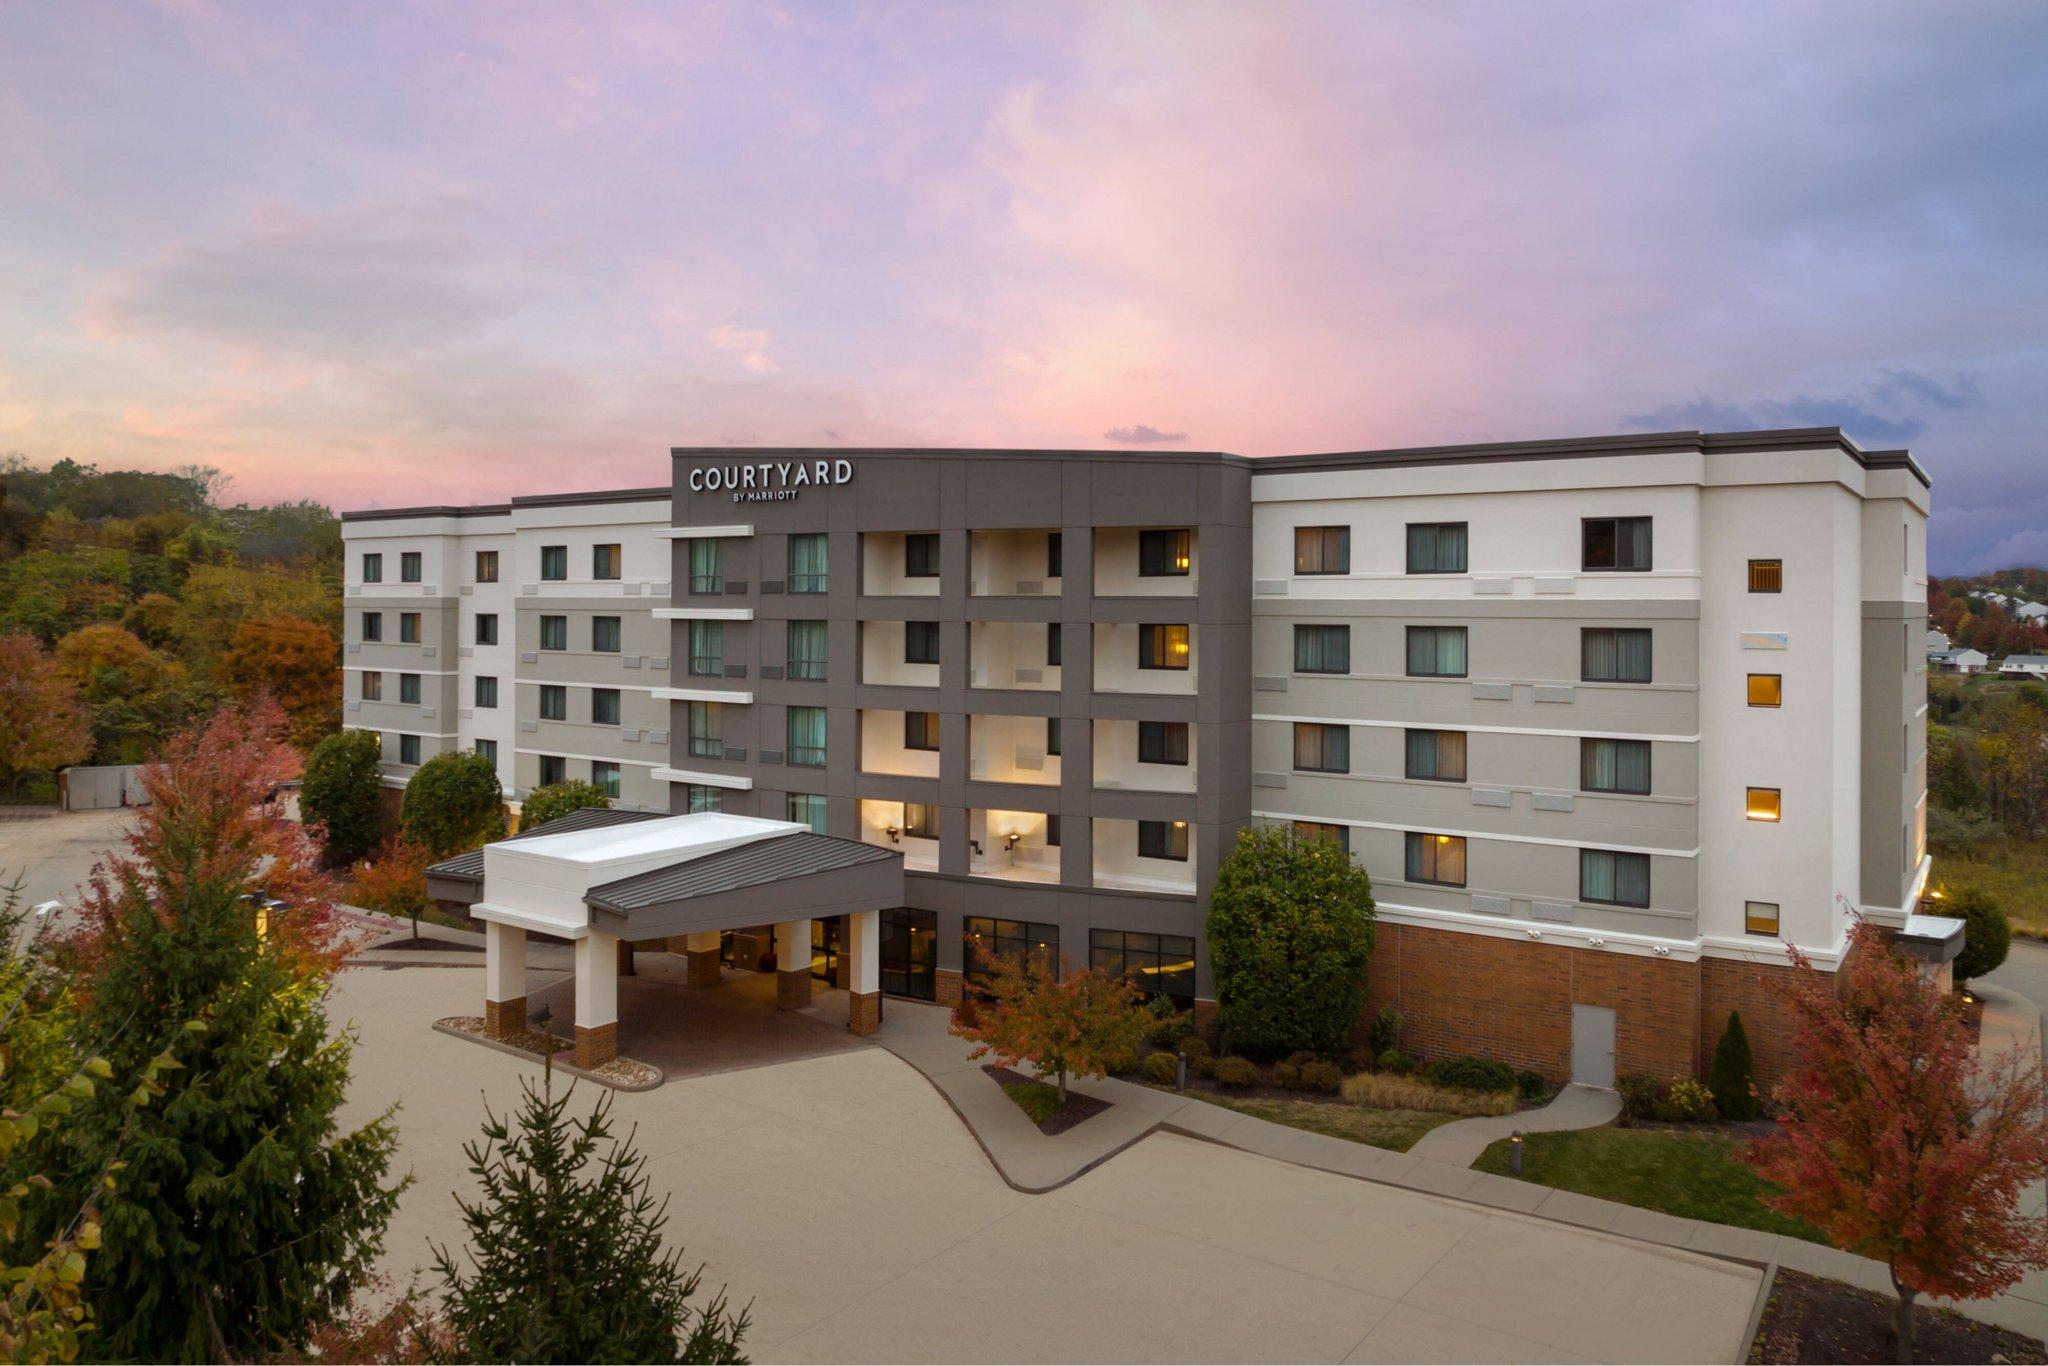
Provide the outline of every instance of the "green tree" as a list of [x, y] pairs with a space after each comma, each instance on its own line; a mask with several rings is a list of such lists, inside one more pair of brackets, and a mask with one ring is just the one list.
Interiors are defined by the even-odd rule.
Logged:
[[442, 1315], [458, 1361], [743, 1363], [739, 1348], [750, 1319], [746, 1310], [731, 1314], [722, 1290], [699, 1311], [689, 1308], [703, 1271], [680, 1271], [681, 1249], [662, 1249], [668, 1202], [653, 1198], [643, 1156], [632, 1149], [632, 1133], [614, 1142], [609, 1125], [610, 1092], [580, 1121], [568, 1114], [575, 1087], [555, 1097], [550, 1068], [539, 1091], [522, 1079], [523, 1100], [515, 1119], [487, 1112], [482, 1141], [464, 1145], [481, 1193], [475, 1203], [458, 1200], [470, 1238], [465, 1267], [442, 1245], [433, 1250], [442, 1285]]
[[1752, 1051], [1739, 1012], [1731, 1011], [1714, 1053], [1709, 1073], [1708, 1084], [1721, 1117], [1733, 1121], [1743, 1121], [1756, 1118], [1759, 1108], [1754, 1091], [1754, 1063]]
[[300, 795], [301, 820], [318, 830], [329, 867], [353, 863], [376, 848], [382, 836], [380, 813], [382, 739], [376, 731], [348, 730], [329, 735], [316, 746], [306, 762]]
[[1998, 902], [1987, 892], [1971, 885], [1944, 891], [1941, 903], [1943, 913], [1965, 921], [1965, 945], [1953, 963], [1953, 976], [1957, 985], [1995, 971], [2008, 957], [2012, 932], [2010, 920]]
[[581, 809], [611, 807], [611, 800], [604, 790], [591, 783], [579, 780], [571, 780], [542, 787], [531, 792], [522, 803], [519, 822], [520, 831], [531, 830], [547, 822]]
[[495, 764], [472, 751], [446, 751], [427, 760], [415, 773], [406, 787], [401, 809], [401, 825], [404, 838], [425, 849], [431, 858], [441, 859], [505, 837], [508, 829], [502, 789]]
[[1267, 1056], [1299, 1050], [1333, 1052], [1349, 1044], [1364, 1003], [1367, 968], [1374, 940], [1375, 918], [1370, 878], [1342, 846], [1329, 840], [1297, 838], [1291, 828], [1245, 828], [1219, 870], [1208, 913], [1207, 933], [1220, 1022], [1232, 1047]]

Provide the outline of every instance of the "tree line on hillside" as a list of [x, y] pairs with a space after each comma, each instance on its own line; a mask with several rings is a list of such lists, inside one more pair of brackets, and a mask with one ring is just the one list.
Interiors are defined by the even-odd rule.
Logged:
[[1946, 634], [1953, 649], [1974, 648], [1993, 658], [2017, 654], [2048, 654], [2048, 622], [2016, 618], [2008, 607], [1981, 595], [1993, 591], [2021, 601], [2048, 602], [2048, 571], [2027, 568], [2002, 570], [1994, 574], [1970, 578], [1930, 578], [1927, 601], [1929, 626]]

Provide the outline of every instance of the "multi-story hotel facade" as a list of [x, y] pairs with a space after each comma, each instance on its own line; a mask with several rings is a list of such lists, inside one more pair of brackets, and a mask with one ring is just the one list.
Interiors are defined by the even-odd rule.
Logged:
[[[1831, 968], [1853, 914], [1901, 926], [1925, 886], [1924, 476], [1904, 452], [1866, 452], [1831, 430], [1686, 434], [1254, 459], [1211, 453], [905, 450], [675, 450], [671, 488], [348, 515], [348, 724], [383, 731], [390, 783], [439, 748], [485, 748], [515, 799], [548, 779], [594, 778], [627, 807], [771, 816], [902, 852], [904, 905], [882, 913], [882, 990], [949, 1003], [991, 952], [1113, 966], [1200, 1012], [1214, 1003], [1202, 921], [1217, 868], [1243, 825], [1273, 822], [1344, 843], [1373, 876], [1379, 915], [1368, 1010], [1395, 1005], [1411, 1052], [1480, 1052], [1559, 1077], [1695, 1071], [1731, 1009], [1742, 1009], [1766, 1073], [1783, 1053], [1780, 1018], [1762, 984], [1794, 943]], [[727, 955], [744, 966], [769, 948], [768, 933], [728, 936]], [[814, 926], [814, 968], [835, 973], [835, 925]], [[495, 612], [504, 623], [487, 646], [475, 618]], [[403, 642], [386, 616], [418, 613]]]

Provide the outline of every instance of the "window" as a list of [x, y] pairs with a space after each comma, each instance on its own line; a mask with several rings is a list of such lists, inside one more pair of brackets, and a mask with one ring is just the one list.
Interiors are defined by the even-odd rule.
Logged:
[[1295, 625], [1294, 630], [1294, 668], [1297, 673], [1347, 674], [1350, 670], [1349, 647], [1349, 627], [1338, 625]]
[[1045, 819], [1045, 843], [1048, 848], [1056, 848], [1061, 846], [1061, 817], [1057, 814], [1048, 814]]
[[704, 784], [685, 784], [685, 800], [688, 812], [716, 812], [723, 810], [722, 789]]
[[1580, 899], [1587, 902], [1646, 908], [1650, 905], [1650, 862], [1647, 854], [1583, 849], [1580, 861]]
[[619, 689], [605, 688], [594, 688], [592, 692], [592, 723], [603, 725], [621, 725], [621, 693]]
[[1588, 571], [1647, 571], [1652, 567], [1651, 546], [1651, 518], [1647, 517], [1582, 518], [1582, 569]]
[[879, 953], [881, 990], [886, 994], [930, 1001], [936, 997], [936, 958], [937, 912], [898, 907], [884, 910], [881, 914]]
[[1463, 573], [1467, 571], [1468, 523], [1425, 523], [1406, 525], [1406, 572], [1410, 574]]
[[1781, 821], [1781, 790], [1773, 788], [1748, 787], [1746, 791], [1745, 815], [1749, 821], [1776, 822]]
[[382, 553], [365, 553], [362, 557], [362, 582], [367, 583], [380, 583], [382, 579]]
[[792, 620], [786, 625], [787, 678], [797, 680], [823, 680], [827, 678], [827, 623], [821, 620]]
[[479, 583], [497, 583], [499, 578], [499, 552], [495, 550], [480, 550], [475, 553], [475, 580]]
[[1293, 727], [1294, 741], [1293, 767], [1299, 771], [1340, 773], [1349, 773], [1349, 726], [1315, 723], [1295, 723]]
[[1063, 578], [1063, 534], [1059, 532], [1050, 532], [1047, 536], [1047, 557], [1046, 578], [1051, 579]]
[[978, 984], [994, 974], [998, 962], [1005, 959], [1021, 961], [1029, 974], [1036, 976], [1056, 976], [1059, 963], [1059, 931], [1057, 925], [969, 916], [963, 919], [963, 972], [969, 983]]
[[904, 749], [919, 751], [938, 751], [940, 740], [939, 713], [918, 711], [904, 713]]
[[1782, 703], [1782, 674], [1748, 674], [1747, 679], [1747, 704], [1752, 707], [1780, 707]]
[[567, 780], [566, 759], [560, 756], [542, 755], [538, 757], [539, 780], [537, 786], [543, 787], [557, 785]]
[[788, 564], [787, 591], [791, 593], [825, 593], [828, 586], [827, 536], [821, 532], [790, 536], [788, 542]]
[[1649, 741], [1586, 737], [1581, 740], [1581, 786], [1583, 791], [1646, 795], [1651, 791], [1651, 746]]
[[400, 673], [399, 699], [402, 704], [419, 705], [421, 701], [421, 676], [416, 673]]
[[566, 720], [566, 687], [562, 685], [543, 684], [538, 687], [538, 717], [543, 720]]
[[1466, 886], [1466, 839], [1458, 836], [1409, 832], [1405, 837], [1406, 879], [1411, 882], [1458, 887]]
[[617, 799], [620, 794], [621, 765], [613, 761], [593, 760], [591, 767], [592, 775], [590, 782], [609, 798]]
[[938, 808], [932, 805], [917, 803], [905, 803], [903, 807], [903, 823], [902, 832], [905, 836], [923, 839], [935, 839], [939, 838], [938, 823]]
[[1126, 980], [1146, 1000], [1164, 996], [1183, 1009], [1192, 1009], [1195, 987], [1195, 964], [1194, 941], [1191, 937], [1094, 929], [1090, 930], [1090, 966]]
[[1467, 737], [1464, 732], [1409, 729], [1405, 733], [1405, 777], [1420, 780], [1462, 782], [1467, 779]]
[[1295, 571], [1296, 575], [1345, 574], [1350, 571], [1349, 526], [1325, 526], [1321, 527], [1300, 527], [1295, 529]]
[[689, 734], [689, 752], [692, 756], [722, 758], [724, 751], [722, 740], [722, 705], [717, 703], [698, 701], [687, 702]]
[[1748, 560], [1748, 591], [1752, 593], [1782, 593], [1782, 560], [1756, 560]]
[[421, 763], [421, 736], [403, 733], [399, 738], [399, 763], [406, 765], [417, 765]]
[[495, 767], [498, 759], [498, 745], [496, 740], [479, 738], [473, 742], [474, 752]]
[[1652, 682], [1652, 631], [1645, 628], [1582, 628], [1582, 682], [1647, 683]]
[[1466, 677], [1468, 672], [1467, 627], [1409, 626], [1406, 630], [1406, 672], [1409, 677]]
[[939, 623], [930, 621], [907, 621], [905, 625], [905, 662], [919, 664], [938, 664], [940, 659]]
[[1184, 576], [1189, 573], [1191, 562], [1190, 546], [1191, 536], [1187, 529], [1145, 530], [1139, 533], [1139, 576], [1146, 577]]
[[1189, 856], [1189, 835], [1187, 821], [1142, 821], [1138, 822], [1137, 852], [1139, 857], [1186, 862]]
[[539, 646], [541, 650], [562, 651], [567, 650], [567, 617], [558, 615], [545, 615], [539, 618]]
[[786, 713], [786, 763], [795, 766], [823, 767], [826, 762], [826, 710], [821, 707], [789, 707]]
[[827, 834], [827, 820], [826, 799], [823, 795], [791, 793], [786, 798], [786, 820], [804, 824], [812, 833]]
[[1186, 766], [1189, 760], [1189, 725], [1183, 722], [1139, 721], [1137, 737], [1137, 761], [1142, 763]]
[[376, 642], [382, 640], [381, 619], [381, 612], [364, 612], [361, 617], [361, 637], [364, 642]]
[[367, 671], [360, 674], [360, 695], [363, 700], [381, 701], [383, 696], [382, 683], [382, 672]]
[[907, 534], [904, 539], [905, 557], [905, 577], [910, 578], [938, 577], [940, 573], [940, 559], [939, 536], [934, 533]]
[[1745, 901], [1745, 933], [1776, 938], [1779, 934], [1780, 916], [1780, 904], [1751, 901]]
[[592, 648], [594, 652], [616, 653], [621, 651], [621, 618], [617, 616], [593, 616], [592, 621]]
[[1062, 640], [1060, 623], [1049, 623], [1046, 628], [1046, 663], [1048, 667], [1057, 667], [1061, 665], [1061, 656]]
[[399, 613], [400, 643], [421, 643], [421, 614], [416, 612]]
[[1186, 670], [1190, 664], [1189, 627], [1183, 624], [1140, 624], [1138, 632], [1138, 667], [1142, 670]]
[[418, 583], [422, 581], [422, 552], [402, 552], [401, 557], [401, 581], [405, 583]]
[[690, 621], [688, 634], [689, 652], [688, 672], [693, 675], [718, 677], [724, 675], [723, 640], [724, 623], [717, 621]]
[[1046, 719], [1046, 753], [1049, 758], [1061, 755], [1061, 718], [1054, 717]]
[[692, 594], [721, 594], [724, 589], [721, 542], [717, 538], [701, 537], [690, 540], [688, 556], [688, 591]]
[[474, 640], [477, 645], [497, 645], [499, 640], [498, 627], [498, 616], [494, 613], [480, 613], [475, 617], [474, 628]]
[[1349, 827], [1342, 824], [1296, 820], [1291, 824], [1296, 841], [1304, 843], [1329, 841], [1348, 851], [1349, 845]]
[[474, 705], [479, 708], [496, 708], [498, 704], [498, 678], [494, 676], [477, 676], [474, 681]]
[[564, 581], [567, 577], [567, 546], [544, 546], [541, 550], [541, 579], [549, 581]]
[[594, 580], [617, 580], [621, 578], [622, 562], [621, 546], [617, 544], [599, 544], [593, 546], [593, 568], [592, 575]]

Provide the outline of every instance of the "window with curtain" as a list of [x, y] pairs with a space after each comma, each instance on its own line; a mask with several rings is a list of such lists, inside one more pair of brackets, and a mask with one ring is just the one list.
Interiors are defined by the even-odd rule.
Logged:
[[1349, 526], [1321, 526], [1317, 527], [1300, 527], [1295, 529], [1295, 571], [1296, 575], [1345, 574], [1350, 572]]
[[905, 626], [905, 662], [916, 664], [938, 664], [940, 660], [940, 626], [936, 621], [906, 621]]
[[362, 557], [362, 582], [367, 583], [380, 583], [382, 579], [382, 555], [378, 553], [365, 553]]
[[905, 803], [903, 807], [903, 834], [910, 837], [925, 839], [935, 839], [939, 838], [937, 807], [931, 804]]
[[940, 573], [940, 538], [935, 532], [905, 535], [905, 578], [939, 577]]
[[1301, 673], [1347, 674], [1350, 670], [1350, 627], [1341, 625], [1298, 625], [1294, 627], [1294, 670]]
[[498, 678], [494, 676], [477, 676], [474, 681], [475, 690], [474, 697], [474, 705], [479, 708], [496, 708], [498, 704]]
[[1294, 737], [1294, 768], [1301, 771], [1335, 773], [1349, 773], [1348, 744], [1349, 726], [1314, 723], [1295, 723], [1293, 727]]
[[1650, 905], [1650, 862], [1647, 854], [1585, 849], [1581, 851], [1581, 882], [1580, 897], [1581, 901], [1644, 908]]
[[538, 690], [538, 717], [543, 720], [566, 720], [566, 687], [560, 685], [542, 684]]
[[618, 653], [622, 647], [621, 618], [616, 616], [594, 616], [592, 620], [592, 648], [594, 652]]
[[381, 700], [383, 695], [382, 684], [382, 672], [367, 671], [360, 674], [360, 697], [364, 700]]
[[497, 741], [493, 739], [479, 738], [473, 743], [474, 752], [494, 766], [497, 764], [499, 750]]
[[1467, 545], [1468, 523], [1425, 523], [1406, 525], [1407, 551], [1406, 572], [1410, 574], [1445, 573], [1462, 573], [1467, 571]]
[[1186, 766], [1189, 761], [1189, 725], [1182, 722], [1140, 721], [1138, 725], [1137, 760], [1142, 763]]
[[1191, 569], [1191, 533], [1185, 529], [1145, 530], [1139, 533], [1139, 573], [1140, 577], [1185, 576]]
[[423, 558], [421, 552], [403, 552], [401, 556], [401, 581], [407, 583], [419, 583], [422, 579], [422, 566]]
[[421, 703], [421, 675], [414, 673], [400, 673], [400, 683], [399, 700], [402, 704], [417, 705]]
[[1186, 821], [1142, 821], [1138, 822], [1137, 852], [1140, 857], [1185, 862], [1189, 856], [1189, 829]]
[[400, 643], [421, 643], [421, 625], [422, 617], [419, 612], [399, 613]]
[[1464, 837], [1447, 835], [1409, 832], [1405, 837], [1406, 880], [1413, 882], [1460, 887], [1466, 886], [1466, 841]]
[[1467, 737], [1465, 732], [1409, 729], [1405, 733], [1405, 776], [1410, 779], [1437, 781], [1464, 782], [1467, 776]]
[[1648, 683], [1652, 681], [1652, 631], [1645, 628], [1583, 628], [1582, 633], [1582, 682]]
[[701, 537], [692, 539], [689, 546], [689, 570], [688, 591], [692, 594], [721, 594], [725, 588], [722, 567], [722, 543], [717, 538]]
[[366, 642], [376, 642], [382, 640], [381, 625], [381, 612], [366, 612], [361, 615], [361, 639]]
[[567, 647], [568, 632], [567, 627], [568, 620], [566, 616], [554, 615], [543, 615], [539, 621], [539, 649], [551, 651], [565, 651]]
[[497, 583], [499, 576], [499, 552], [495, 550], [479, 550], [475, 556], [475, 575], [477, 583]]
[[1781, 790], [1776, 788], [1751, 787], [1746, 789], [1745, 817], [1751, 821], [1776, 822], [1781, 821]]
[[723, 653], [724, 623], [717, 621], [690, 621], [689, 626], [689, 651], [688, 672], [693, 675], [718, 677], [723, 675], [724, 666]]
[[1648, 517], [1582, 518], [1582, 569], [1588, 571], [1648, 571], [1652, 566], [1652, 519]]
[[474, 620], [475, 643], [479, 645], [496, 645], [499, 639], [498, 630], [498, 616], [494, 613], [479, 613]]
[[566, 780], [566, 759], [561, 756], [541, 755], [538, 760], [539, 786], [549, 786], [559, 784]]
[[421, 736], [403, 733], [399, 738], [399, 763], [407, 765], [417, 765], [421, 763], [422, 755]]
[[828, 587], [827, 536], [822, 533], [791, 535], [788, 540], [788, 558], [787, 591], [791, 593], [825, 593]]
[[723, 809], [722, 789], [704, 784], [687, 784], [686, 789], [687, 810], [692, 813], [703, 812], [717, 812]]
[[592, 723], [603, 725], [621, 725], [621, 693], [619, 689], [597, 688], [592, 690]]
[[1582, 791], [1645, 795], [1651, 791], [1651, 746], [1649, 741], [1588, 737], [1582, 739]]
[[541, 579], [549, 581], [565, 581], [567, 576], [567, 546], [544, 546], [541, 550]]
[[1344, 824], [1295, 820], [1292, 825], [1294, 837], [1299, 842], [1329, 842], [1349, 851], [1349, 827]]
[[609, 798], [616, 799], [620, 796], [621, 768], [619, 762], [596, 760], [592, 763], [592, 783]]
[[827, 659], [828, 651], [827, 622], [820, 620], [794, 620], [787, 623], [787, 677], [791, 679], [819, 681], [827, 679]]
[[1138, 667], [1142, 670], [1186, 670], [1189, 666], [1190, 653], [1189, 626], [1182, 624], [1141, 624], [1138, 629]]
[[905, 713], [904, 749], [919, 751], [936, 751], [940, 744], [940, 730], [939, 713], [916, 711]]
[[803, 824], [814, 833], [825, 834], [827, 822], [826, 799], [823, 795], [791, 793], [787, 795], [786, 820]]
[[785, 761], [792, 766], [823, 767], [826, 762], [826, 710], [821, 707], [791, 707], [787, 709], [786, 730], [787, 739]]
[[692, 756], [721, 758], [724, 752], [722, 740], [722, 705], [713, 702], [692, 701], [687, 704], [689, 732], [689, 752]]
[[617, 580], [621, 578], [622, 568], [621, 545], [614, 543], [593, 545], [593, 578], [597, 580]]
[[1408, 626], [1406, 630], [1406, 672], [1408, 676], [1425, 677], [1466, 677], [1468, 670], [1467, 643], [1467, 628], [1443, 626]]

